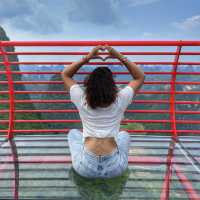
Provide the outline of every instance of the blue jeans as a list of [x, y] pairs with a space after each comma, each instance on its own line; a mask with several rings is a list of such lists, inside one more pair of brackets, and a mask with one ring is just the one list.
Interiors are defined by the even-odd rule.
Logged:
[[68, 134], [68, 139], [69, 147], [71, 154], [72, 161], [72, 165], [75, 171], [79, 174], [85, 177], [92, 178], [109, 178], [117, 176], [119, 176], [127, 169], [128, 165], [128, 153], [130, 141], [130, 137], [128, 132], [124, 131], [120, 131], [118, 135], [116, 143], [117, 143], [117, 147], [114, 151], [109, 154], [105, 155], [97, 155], [94, 153], [90, 151], [84, 146], [82, 133], [77, 129], [71, 129]]

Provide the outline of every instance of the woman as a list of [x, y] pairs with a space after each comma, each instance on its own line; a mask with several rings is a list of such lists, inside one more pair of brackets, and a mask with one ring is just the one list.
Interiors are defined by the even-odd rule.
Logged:
[[[126, 170], [128, 166], [129, 134], [125, 131], [119, 131], [122, 118], [126, 109], [131, 102], [137, 91], [142, 85], [145, 77], [144, 73], [136, 64], [131, 62], [115, 49], [107, 45], [103, 46], [100, 45], [92, 49], [92, 50], [88, 55], [84, 56], [81, 60], [70, 65], [63, 70], [62, 75], [66, 88], [69, 91], [71, 100], [77, 108], [83, 125], [83, 134], [77, 129], [73, 129], [69, 131], [68, 136], [69, 147], [71, 152], [73, 168], [82, 176], [94, 178], [98, 177], [101, 178], [109, 178], [121, 175]], [[129, 84], [119, 91], [114, 81], [111, 70], [108, 68], [103, 66], [95, 68], [93, 71], [84, 81], [85, 91], [83, 91], [77, 82], [72, 79], [72, 77], [79, 69], [83, 65], [89, 62], [90, 59], [101, 58], [98, 54], [99, 50], [103, 51], [107, 50], [109, 54], [109, 57], [113, 57], [119, 59], [127, 68], [134, 79], [129, 82]]]

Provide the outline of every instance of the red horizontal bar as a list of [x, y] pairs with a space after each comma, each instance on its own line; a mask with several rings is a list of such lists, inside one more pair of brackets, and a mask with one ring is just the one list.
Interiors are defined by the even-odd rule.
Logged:
[[[61, 72], [59, 71], [32, 71], [33, 72], [29, 71], [12, 71], [12, 74], [39, 74], [37, 75], [44, 74], [61, 74]], [[158, 75], [162, 75], [163, 73], [163, 75], [167, 74], [170, 75], [176, 73], [174, 72], [145, 72], [145, 74]], [[177, 75], [200, 75], [200, 72], [176, 72]], [[127, 71], [124, 71], [122, 72], [111, 72], [114, 74], [123, 74], [121, 75], [131, 74]], [[91, 72], [78, 72], [75, 74], [91, 74]], [[6, 74], [6, 72], [4, 71], [0, 71], [0, 74]]]
[[[55, 119], [53, 120], [14, 120], [15, 123], [30, 123], [28, 122], [35, 123], [51, 123], [49, 122], [54, 123], [79, 123], [82, 121], [77, 119], [76, 120], [74, 119], [69, 119], [63, 120], [59, 119]], [[149, 122], [154, 123], [158, 123], [165, 122], [163, 123], [172, 122], [169, 120], [122, 120], [122, 123], [136, 122], [140, 122], [149, 123]], [[10, 121], [8, 120], [0, 120], [0, 123], [7, 123]], [[182, 121], [186, 122], [185, 120]], [[189, 122], [188, 120], [187, 122]], [[200, 121], [199, 122], [200, 124]]]
[[[71, 157], [69, 156], [49, 156], [35, 156], [25, 157], [21, 156], [18, 158], [18, 162], [21, 163], [28, 163], [46, 163], [50, 164], [51, 163], [71, 163]], [[149, 157], [135, 156], [131, 156], [131, 159], [129, 156], [129, 160], [130, 164], [134, 164], [132, 163], [138, 164], [136, 163], [145, 164], [164, 164], [166, 163], [165, 159], [157, 158], [158, 157], [153, 157], [147, 156]], [[12, 158], [8, 157], [8, 159], [3, 162], [5, 163], [13, 163], [13, 162]], [[178, 163], [180, 162], [175, 162]]]
[[[20, 133], [18, 134], [23, 133], [44, 133], [55, 132], [64, 133], [68, 134], [66, 133], [71, 129], [39, 129], [23, 130], [24, 129], [20, 130], [19, 129], [17, 130], [12, 130], [16, 133]], [[131, 130], [127, 129], [125, 130], [131, 133], [138, 132], [154, 132], [156, 133], [167, 132], [171, 133], [173, 131], [171, 130]], [[7, 132], [7, 130], [0, 130], [0, 134], [1, 133]], [[188, 130], [188, 132], [190, 131], [191, 133], [191, 130]], [[198, 132], [200, 132], [199, 130]]]
[[[68, 109], [66, 110], [15, 110], [16, 113], [77, 113], [78, 111], [79, 110], [72, 109]], [[153, 110], [149, 109], [151, 110], [127, 110], [124, 112], [131, 113], [170, 113], [170, 110]], [[176, 114], [200, 114], [200, 111], [188, 111], [184, 110], [180, 111], [181, 110], [175, 110]], [[3, 110], [0, 110], [0, 113], [5, 113], [9, 112], [9, 110], [5, 110], [7, 109]]]
[[[79, 123], [82, 121], [80, 120], [76, 120], [72, 119], [74, 120], [69, 119], [65, 120], [57, 119], [53, 119], [55, 120], [14, 120], [15, 123], [30, 123], [28, 122], [35, 123], [51, 123], [49, 122], [54, 123]], [[140, 120], [131, 119], [127, 120], [122, 120], [122, 123], [131, 123], [135, 122], [148, 123], [170, 123], [173, 121], [171, 120]], [[184, 123], [191, 124], [200, 124], [200, 120], [176, 120], [177, 123], [182, 124], [186, 124]], [[0, 123], [4, 124], [9, 122], [9, 120], [0, 120]]]
[[[66, 133], [71, 129], [35, 129], [27, 130], [20, 129], [16, 130], [13, 130], [14, 132], [19, 134], [22, 133], [22, 134], [25, 133], [48, 133], [52, 132], [59, 133], [64, 133], [68, 134]], [[124, 129], [127, 131], [131, 134], [134, 134], [136, 132], [141, 133], [145, 133], [143, 134], [148, 133], [171, 133], [174, 131], [172, 130], [134, 130]], [[199, 134], [200, 132], [200, 130], [177, 130], [177, 132], [182, 133], [188, 134], [192, 134], [194, 133]], [[0, 130], [0, 134], [1, 133], [7, 132], [7, 130]]]
[[200, 83], [200, 82], [184, 81], [176, 81], [173, 83], [178, 84], [184, 84], [191, 85], [189, 84], [195, 85], [199, 85]]
[[[12, 65], [19, 65], [17, 64], [26, 65], [69, 65], [73, 63], [74, 62], [60, 62], [62, 61], [52, 62], [54, 61], [48, 62], [39, 61], [37, 62], [9, 62], [11, 66]], [[149, 61], [145, 62], [133, 62], [139, 65], [141, 64], [142, 65], [176, 65], [174, 64], [183, 65], [200, 65], [200, 62], [177, 62], [179, 63], [173, 62], [164, 62]], [[121, 62], [88, 62], [87, 65], [121, 65]], [[5, 63], [1, 62], [0, 63], [2, 65]]]
[[[200, 82], [184, 81], [175, 82], [165, 81], [145, 81], [144, 84], [174, 84], [172, 83], [179, 84], [185, 84], [190, 85], [188, 84], [195, 85], [199, 85], [200, 83]], [[64, 82], [62, 81], [14, 81], [14, 84], [64, 84]], [[116, 84], [127, 84], [130, 82], [128, 81], [115, 81]], [[0, 81], [0, 84], [8, 84], [8, 81]], [[77, 81], [77, 83], [81, 84], [85, 83], [82, 81]]]
[[[10, 55], [86, 55], [90, 53], [88, 52], [59, 52], [55, 51], [47, 52], [41, 51], [43, 52], [35, 52], [31, 51], [33, 52], [8, 52], [5, 54]], [[176, 52], [119, 52], [122, 53], [124, 55], [176, 55]], [[196, 55], [200, 55], [200, 52], [189, 52], [185, 52], [186, 54], [184, 55], [191, 55], [191, 54], [192, 53], [192, 55]], [[102, 52], [98, 53], [98, 55], [109, 55], [109, 53], [100, 53]], [[0, 55], [2, 54], [0, 51]]]
[[[37, 112], [41, 113], [39, 112], [46, 113], [75, 113], [79, 111], [74, 109], [73, 109], [70, 109], [66, 110], [15, 110], [16, 113], [35, 113], [33, 112], [39, 113]], [[141, 113], [149, 113], [147, 112], [156, 113], [162, 113], [171, 112], [168, 110], [128, 110], [125, 112], [128, 112], [133, 113], [131, 112], [138, 113], [136, 112]], [[4, 113], [9, 112], [9, 110], [0, 110], [0, 113]], [[195, 111], [193, 112], [197, 112], [199, 111]], [[200, 114], [200, 111], [199, 112]]]
[[[65, 91], [15, 91], [15, 94], [66, 94], [69, 92]], [[0, 94], [6, 94], [9, 92], [7, 91], [0, 91]]]
[[[6, 52], [7, 55], [86, 55], [90, 52], [61, 52], [55, 51], [47, 52], [41, 51], [43, 52], [35, 52], [31, 51], [33, 52]], [[121, 54], [126, 55], [175, 55], [179, 54], [176, 52], [146, 52], [143, 51], [139, 52], [120, 52]], [[200, 55], [200, 52], [180, 52], [180, 55]], [[109, 55], [109, 53], [97, 53], [100, 55]], [[0, 55], [2, 54], [0, 51]]]
[[[59, 71], [31, 71], [33, 72], [29, 71], [12, 71], [12, 74], [39, 74], [37, 75], [44, 74], [60, 74], [63, 72]], [[173, 72], [145, 72], [145, 74], [173, 74]], [[127, 71], [119, 71], [117, 72], [112, 72], [112, 74], [119, 74], [124, 75], [131, 74]], [[75, 74], [85, 75], [87, 74], [91, 74], [91, 72], [82, 72], [80, 71]], [[4, 71], [0, 71], [0, 74], [6, 74], [6, 72]], [[193, 73], [197, 73], [198, 75], [198, 72], [191, 72]], [[200, 75], [200, 72], [199, 73]]]
[[[69, 110], [71, 109], [67, 110], [15, 110], [16, 113], [41, 113], [39, 112], [46, 113], [76, 113], [79, 111], [77, 110], [73, 110], [75, 109], [71, 110], [73, 109]], [[0, 113], [5, 113], [9, 111], [10, 110], [0, 110]]]
[[[59, 156], [55, 155], [57, 156], [21, 156], [18, 158], [18, 162], [21, 163], [27, 164], [36, 163], [49, 163], [47, 164], [54, 163], [71, 163], [71, 156]], [[128, 163], [131, 164], [157, 164], [167, 164], [167, 162], [166, 158], [162, 158], [155, 156], [128, 156]], [[175, 164], [191, 164], [185, 161], [180, 161], [174, 160], [170, 163]], [[14, 163], [12, 159], [13, 158], [8, 157], [8, 159], [3, 162], [5, 163]]]
[[[72, 103], [71, 100], [59, 100], [61, 99], [53, 100], [42, 100], [34, 99], [32, 100], [14, 100], [15, 103]], [[6, 103], [6, 104], [10, 102], [7, 100], [0, 100], [0, 103]]]
[[103, 40], [99, 41], [1, 41], [2, 46], [88, 46], [107, 45], [105, 44], [112, 46], [200, 46], [200, 41], [182, 41], [178, 40], [170, 41], [127, 41], [112, 41]]
[[[64, 84], [64, 82], [62, 81], [14, 81], [14, 84]], [[150, 82], [152, 81], [148, 82], [147, 81], [143, 83], [146, 84], [172, 84], [172, 82], [166, 81], [154, 81]], [[114, 83], [119, 84], [127, 84], [130, 82], [128, 81], [117, 81]], [[8, 84], [8, 81], [0, 81], [0, 84]], [[77, 81], [77, 83], [82, 84], [83, 84], [83, 81]], [[200, 82], [193, 82], [195, 85], [195, 83], [200, 84]], [[184, 84], [186, 83], [188, 82], [184, 82]]]
[[[177, 91], [173, 92], [169, 91], [145, 91], [141, 90], [136, 92], [138, 93], [136, 94], [168, 94], [172, 93], [179, 94], [200, 94], [200, 91]], [[67, 94], [67, 91], [15, 91], [15, 94]], [[7, 91], [0, 91], [0, 94], [6, 94], [9, 92]]]
[[[11, 65], [15, 65], [19, 64], [26, 65], [53, 65], [51, 64], [56, 65], [69, 65], [73, 63], [73, 61], [71, 62], [67, 62], [59, 61], [55, 62], [54, 60], [54, 62], [52, 61], [48, 62], [40, 61], [41, 62], [37, 61], [39, 62], [10, 62]], [[121, 65], [121, 62], [88, 62], [87, 65]], [[175, 63], [171, 62], [134, 62], [137, 64], [150, 64], [154, 65], [158, 64], [167, 65], [172, 65]], [[0, 62], [1, 65], [5, 64], [2, 62]]]
[[[14, 100], [15, 103], [72, 103], [71, 100], [59, 100], [61, 99], [53, 100], [42, 100], [44, 99], [39, 100], [33, 99], [35, 100]], [[163, 103], [165, 104], [169, 104], [171, 103], [167, 100], [135, 100], [131, 103], [143, 103], [152, 104], [152, 103], [159, 104], [157, 103], [161, 104]], [[200, 104], [200, 101], [175, 101], [175, 104]], [[0, 100], [0, 103], [6, 104], [10, 102], [7, 100]]]

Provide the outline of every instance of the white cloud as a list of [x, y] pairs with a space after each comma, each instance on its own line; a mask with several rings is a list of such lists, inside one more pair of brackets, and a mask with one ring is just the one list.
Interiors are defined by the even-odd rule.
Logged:
[[178, 28], [184, 30], [189, 30], [200, 27], [200, 15], [196, 15], [185, 19], [184, 21], [180, 22], [174, 22], [173, 25]]
[[14, 27], [19, 30], [24, 31], [31, 33], [51, 34], [63, 32], [66, 27], [70, 29], [74, 26], [78, 25], [87, 26], [100, 26], [104, 27], [111, 26], [121, 23], [121, 21], [118, 15], [117, 10], [113, 9], [111, 1], [113, 0], [103, 0], [99, 1], [87, 0], [87, 2], [80, 0], [60, 0], [52, 1], [30, 0], [20, 0], [18, 3], [18, 0], [0, 0], [0, 24], [7, 24]]
[[145, 5], [154, 3], [159, 1], [161, 0], [128, 0], [129, 5], [133, 7]]
[[16, 29], [28, 32], [43, 33], [47, 34], [62, 31], [62, 26], [64, 24], [59, 22], [63, 19], [63, 15], [61, 16], [58, 14], [54, 14], [55, 9], [56, 5], [54, 5], [54, 7], [49, 4], [49, 6], [48, 6], [41, 1], [37, 0], [3, 0], [1, 1], [0, 2], [0, 23], [3, 24], [7, 24], [11, 26], [16, 28]]
[[[131, 40], [136, 39], [141, 40], [146, 39], [190, 39], [199, 37], [198, 30], [187, 34], [179, 29], [185, 27], [193, 28], [199, 26], [200, 14], [187, 19], [183, 22], [175, 23], [179, 28], [173, 31], [170, 28], [168, 31], [162, 32], [162, 26], [156, 26], [160, 29], [154, 30], [145, 27], [144, 21], [145, 17], [138, 17], [132, 10], [137, 8], [139, 10], [143, 8], [143, 6], [154, 5], [162, 1], [160, 0], [104, 0], [100, 1], [88, 0], [83, 1], [81, 0], [58, 0], [54, 1], [30, 0], [0, 0], [0, 25], [4, 28], [11, 40], [82, 40], [80, 39], [89, 40]], [[140, 19], [142, 23], [140, 25]]]
[[120, 10], [123, 5], [124, 7], [124, 3], [127, 7], [131, 7], [144, 6], [150, 4], [156, 3], [157, 2], [162, 0], [109, 0], [111, 3], [112, 8], [115, 10]]

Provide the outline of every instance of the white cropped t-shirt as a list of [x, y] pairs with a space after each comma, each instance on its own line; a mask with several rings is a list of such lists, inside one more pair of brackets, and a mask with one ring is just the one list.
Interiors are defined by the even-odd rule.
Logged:
[[110, 137], [114, 137], [116, 141], [116, 138], [120, 128], [120, 123], [121, 121], [124, 117], [124, 113], [129, 104], [131, 104], [133, 97], [135, 92], [134, 92], [133, 88], [127, 85], [122, 89], [119, 90], [116, 100], [109, 106], [104, 108], [100, 107], [93, 109], [88, 105], [86, 100], [84, 91], [80, 86], [79, 84], [75, 84], [70, 87], [70, 98], [77, 108], [82, 122], [83, 128], [83, 142], [85, 138], [89, 136], [94, 137], [101, 138]]

